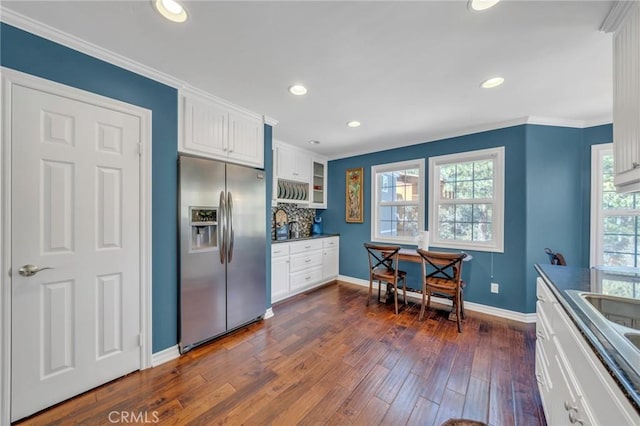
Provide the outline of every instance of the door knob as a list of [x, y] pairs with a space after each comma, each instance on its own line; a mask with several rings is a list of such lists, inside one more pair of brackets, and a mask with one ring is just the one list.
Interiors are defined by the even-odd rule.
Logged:
[[54, 269], [51, 267], [40, 267], [36, 265], [28, 264], [23, 266], [18, 270], [18, 271], [21, 276], [29, 277], [34, 275], [43, 270], [48, 269]]

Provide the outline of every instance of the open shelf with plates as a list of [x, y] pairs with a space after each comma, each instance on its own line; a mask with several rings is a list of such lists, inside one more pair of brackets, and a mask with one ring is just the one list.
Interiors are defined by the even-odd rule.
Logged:
[[276, 198], [278, 202], [284, 202], [300, 204], [309, 204], [309, 184], [304, 182], [300, 182], [283, 179], [278, 178], [276, 188]]

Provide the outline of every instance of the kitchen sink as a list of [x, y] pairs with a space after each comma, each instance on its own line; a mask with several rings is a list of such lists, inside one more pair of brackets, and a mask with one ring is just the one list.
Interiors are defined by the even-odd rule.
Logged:
[[605, 316], [608, 320], [620, 325], [638, 330], [640, 330], [640, 300], [635, 299], [597, 294], [582, 293], [581, 296], [592, 305], [593, 305], [598, 312]]
[[571, 290], [566, 290], [567, 294], [575, 303], [583, 313], [635, 371], [640, 375], [640, 300], [623, 297]]
[[636, 348], [640, 349], [640, 333], [625, 333], [625, 335], [624, 335]]

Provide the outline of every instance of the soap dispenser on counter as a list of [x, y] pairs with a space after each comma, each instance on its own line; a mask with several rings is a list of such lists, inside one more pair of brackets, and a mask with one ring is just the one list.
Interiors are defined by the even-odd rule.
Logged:
[[318, 216], [315, 216], [313, 220], [312, 229], [312, 235], [319, 235], [323, 234], [323, 231], [322, 218]]

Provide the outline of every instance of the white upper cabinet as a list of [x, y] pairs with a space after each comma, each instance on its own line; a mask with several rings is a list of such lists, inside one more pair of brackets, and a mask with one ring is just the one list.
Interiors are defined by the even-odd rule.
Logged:
[[621, 2], [612, 9], [612, 15], [617, 7], [625, 12], [620, 12], [617, 20], [618, 26], [613, 36], [613, 120], [615, 183], [618, 192], [640, 191], [640, 2]]
[[233, 161], [245, 164], [253, 165], [260, 168], [264, 168], [264, 131], [263, 120], [249, 115], [236, 112], [229, 112], [229, 158]]
[[327, 191], [326, 187], [327, 179], [327, 163], [326, 159], [312, 158], [311, 163], [311, 171], [312, 173], [310, 185], [310, 208], [325, 209], [327, 206]]
[[260, 168], [264, 168], [264, 128], [262, 116], [242, 110], [213, 98], [208, 98], [183, 91], [181, 95], [181, 111], [182, 137], [180, 138], [179, 151], [183, 152]]
[[274, 179], [273, 198], [274, 202], [294, 203], [300, 206], [324, 210], [327, 206], [327, 159], [309, 151], [303, 150], [279, 141], [274, 141], [273, 145], [274, 153]]
[[311, 154], [279, 142], [274, 143], [276, 164], [275, 174], [278, 178], [302, 182], [310, 182], [311, 172]]

